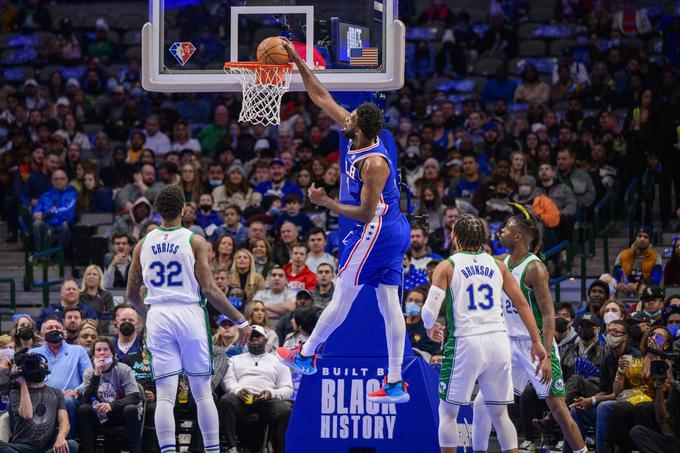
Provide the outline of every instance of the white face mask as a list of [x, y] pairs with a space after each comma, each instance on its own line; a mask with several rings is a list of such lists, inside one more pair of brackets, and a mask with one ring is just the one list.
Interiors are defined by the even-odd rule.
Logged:
[[107, 358], [104, 358], [103, 361], [104, 365], [108, 367], [108, 366], [112, 364], [113, 360], [112, 356]]
[[604, 313], [603, 319], [606, 326], [607, 325], [612, 321], [621, 319], [619, 313], [611, 311]]

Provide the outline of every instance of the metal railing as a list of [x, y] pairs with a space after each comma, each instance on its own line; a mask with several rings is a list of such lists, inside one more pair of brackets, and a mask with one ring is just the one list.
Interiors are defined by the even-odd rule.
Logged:
[[637, 211], [639, 198], [638, 183], [638, 179], [634, 178], [627, 187], [623, 199], [623, 210], [624, 218], [628, 219], [629, 229], [629, 242], [632, 242], [635, 231], [635, 220], [637, 215]]
[[602, 239], [603, 253], [604, 273], [609, 273], [610, 269], [609, 262], [609, 233], [615, 225], [615, 209], [616, 197], [613, 192], [608, 192], [594, 208], [593, 217], [594, 239], [598, 238]]
[[544, 261], [556, 255], [560, 255], [565, 250], [567, 255], [566, 267], [566, 271], [563, 275], [549, 279], [549, 285], [555, 287], [555, 303], [559, 303], [561, 299], [561, 283], [566, 280], [570, 279], [572, 276], [573, 256], [573, 252], [571, 244], [569, 241], [564, 241], [559, 244], [546, 251], [542, 255], [542, 260]]
[[9, 306], [3, 304], [0, 308], [0, 321], [6, 317], [11, 318], [16, 312], [16, 284], [14, 278], [4, 277], [0, 277], [0, 284], [9, 284], [9, 290], [10, 302]]
[[[47, 249], [41, 250], [34, 253], [26, 252], [25, 257], [25, 267], [26, 271], [24, 285], [27, 291], [31, 291], [34, 288], [42, 288], [43, 298], [43, 307], [49, 306], [49, 292], [51, 287], [60, 285], [63, 283], [65, 275], [64, 268], [64, 255], [62, 247], [54, 247]], [[49, 273], [50, 261], [55, 258], [58, 266], [59, 279], [49, 280]], [[42, 280], [34, 281], [34, 264], [37, 263], [42, 266]]]

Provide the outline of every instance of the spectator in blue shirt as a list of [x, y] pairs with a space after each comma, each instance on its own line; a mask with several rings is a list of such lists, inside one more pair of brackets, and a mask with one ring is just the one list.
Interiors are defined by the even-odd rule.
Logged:
[[275, 195], [282, 199], [291, 192], [297, 195], [301, 201], [304, 197], [300, 188], [296, 185], [287, 181], [287, 174], [283, 161], [280, 159], [276, 158], [271, 160], [269, 165], [270, 173], [270, 181], [263, 182], [257, 185], [254, 189], [254, 197], [258, 194], [260, 195], [259, 200], [253, 199], [254, 203], [258, 203], [266, 196], [271, 195]]
[[42, 346], [32, 349], [28, 352], [42, 354], [47, 360], [50, 373], [45, 380], [45, 384], [63, 392], [71, 429], [68, 438], [72, 438], [73, 429], [76, 425], [75, 418], [79, 401], [79, 393], [78, 388], [82, 384], [85, 371], [93, 367], [86, 350], [78, 345], [68, 345], [65, 340], [65, 332], [62, 322], [54, 316], [48, 318], [42, 323], [41, 332], [44, 342]]
[[230, 235], [234, 240], [236, 246], [240, 247], [247, 243], [248, 239], [248, 228], [241, 223], [242, 210], [236, 205], [230, 205], [225, 208], [223, 217], [225, 222], [217, 228], [214, 233], [213, 238], [219, 238], [223, 235]]
[[196, 216], [196, 222], [205, 232], [208, 237], [212, 237], [216, 230], [222, 223], [220, 218], [218, 212], [212, 209], [214, 202], [213, 196], [209, 193], [203, 193], [199, 198], [198, 208]]
[[70, 229], [69, 224], [74, 222], [75, 210], [78, 197], [78, 193], [72, 186], [68, 185], [68, 178], [64, 170], [57, 170], [52, 173], [52, 188], [41, 195], [33, 211], [34, 222], [33, 229], [34, 240], [37, 250], [41, 250], [44, 245], [42, 241], [43, 235], [53, 235], [63, 250], [67, 250], [70, 243]]
[[496, 76], [492, 79], [488, 79], [484, 87], [481, 95], [481, 99], [483, 103], [493, 102], [499, 99], [502, 99], [509, 103], [513, 102], [515, 92], [517, 85], [515, 81], [508, 79], [508, 69], [506, 64], [499, 64], [496, 70]]
[[133, 306], [124, 303], [119, 305], [114, 309], [113, 316], [113, 323], [117, 330], [117, 334], [114, 340], [114, 354], [116, 359], [121, 362], [125, 362], [129, 355], [137, 354], [141, 354], [142, 350], [141, 337], [139, 333], [140, 325], [139, 315]]
[[[59, 154], [51, 153], [45, 157], [42, 169], [32, 172], [25, 184], [22, 191], [25, 198], [30, 202], [32, 206], [36, 205], [41, 195], [49, 190], [52, 186], [51, 176], [54, 171], [60, 168], [61, 163]], [[35, 153], [38, 148], [32, 150], [32, 154]]]
[[278, 217], [274, 224], [274, 229], [278, 230], [283, 223], [283, 222], [288, 221], [296, 225], [301, 236], [306, 236], [308, 231], [315, 226], [307, 214], [301, 211], [302, 204], [300, 199], [296, 193], [290, 193], [284, 197], [284, 205], [283, 212]]
[[456, 198], [461, 198], [470, 201], [479, 186], [486, 182], [486, 177], [480, 173], [478, 157], [474, 152], [467, 152], [462, 159], [462, 175], [455, 186], [450, 188], [450, 195]]
[[36, 328], [41, 331], [42, 324], [48, 319], [53, 317], [63, 323], [63, 313], [66, 308], [79, 308], [83, 315], [83, 319], [97, 319], [96, 311], [91, 307], [80, 302], [80, 291], [76, 282], [73, 279], [64, 281], [60, 289], [60, 303], [51, 305], [44, 308], [36, 319]]

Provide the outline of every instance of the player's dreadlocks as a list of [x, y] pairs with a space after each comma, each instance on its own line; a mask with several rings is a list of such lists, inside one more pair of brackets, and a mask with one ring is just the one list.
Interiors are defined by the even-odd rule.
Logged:
[[523, 206], [516, 203], [510, 203], [510, 205], [520, 211], [520, 213], [511, 217], [516, 223], [523, 234], [528, 235], [532, 238], [529, 244], [529, 250], [533, 253], [538, 253], [542, 245], [542, 235], [535, 214]]
[[487, 234], [485, 226], [481, 219], [472, 215], [466, 214], [458, 218], [458, 219], [453, 226], [453, 232], [460, 248], [464, 250], [478, 250], [484, 247], [487, 241]]
[[359, 106], [356, 111], [357, 115], [357, 127], [362, 131], [367, 140], [374, 140], [381, 132], [384, 126], [384, 115], [375, 104], [369, 102], [365, 102]]
[[184, 192], [181, 186], [177, 185], [170, 185], [163, 188], [156, 197], [155, 202], [155, 207], [157, 211], [165, 221], [170, 221], [176, 219], [181, 214], [185, 201]]

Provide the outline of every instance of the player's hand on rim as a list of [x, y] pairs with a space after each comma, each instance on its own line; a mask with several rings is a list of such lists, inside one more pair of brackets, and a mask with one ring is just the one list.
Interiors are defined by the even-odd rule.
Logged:
[[243, 327], [238, 329], [239, 331], [239, 336], [236, 342], [239, 346], [245, 346], [248, 342], [249, 339], [251, 335], [251, 329], [249, 325], [247, 325]]

